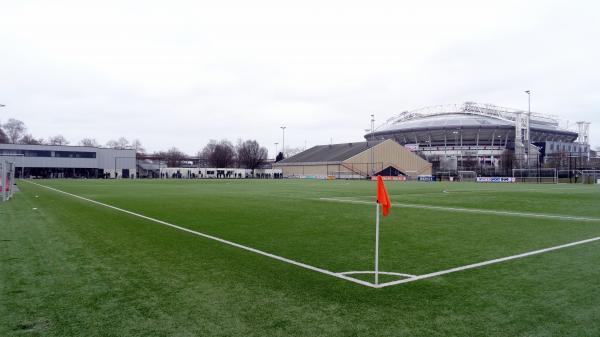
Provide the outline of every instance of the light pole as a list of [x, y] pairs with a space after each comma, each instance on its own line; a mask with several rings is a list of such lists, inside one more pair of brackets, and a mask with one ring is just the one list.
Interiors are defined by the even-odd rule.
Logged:
[[282, 149], [283, 159], [285, 159], [285, 132], [286, 126], [282, 126], [280, 127], [282, 130]]
[[275, 147], [275, 159], [276, 159], [278, 154], [277, 147], [279, 143], [277, 142], [274, 143]]
[[528, 104], [527, 125], [527, 135], [526, 148], [527, 164], [527, 168], [531, 167], [530, 166], [530, 142], [531, 144], [530, 137], [531, 137], [530, 132], [530, 126], [531, 106], [531, 91], [526, 89], [525, 93], [527, 93], [528, 97]]

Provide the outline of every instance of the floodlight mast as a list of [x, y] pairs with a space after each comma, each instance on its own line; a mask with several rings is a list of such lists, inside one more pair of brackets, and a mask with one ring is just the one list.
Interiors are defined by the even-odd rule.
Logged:
[[527, 165], [528, 169], [530, 166], [530, 149], [531, 145], [530, 134], [530, 129], [531, 109], [531, 90], [526, 90], [525, 93], [527, 93], [528, 97], [528, 104], [527, 125], [527, 132], [526, 147]]
[[280, 127], [282, 130], [282, 149], [283, 159], [285, 159], [285, 132], [286, 126], [282, 126]]

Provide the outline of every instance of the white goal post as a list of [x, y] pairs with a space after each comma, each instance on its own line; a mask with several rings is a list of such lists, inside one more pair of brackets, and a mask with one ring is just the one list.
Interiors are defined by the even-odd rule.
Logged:
[[580, 182], [586, 184], [600, 184], [600, 170], [582, 170], [581, 173], [581, 177]]
[[515, 182], [530, 183], [558, 183], [558, 171], [554, 168], [534, 168], [530, 169], [513, 169], [512, 171]]
[[459, 180], [462, 181], [467, 181], [476, 182], [477, 180], [477, 173], [474, 171], [458, 171]]
[[0, 200], [4, 202], [4, 201], [8, 201], [12, 197], [13, 193], [13, 189], [15, 174], [15, 163], [4, 160], [0, 160]]

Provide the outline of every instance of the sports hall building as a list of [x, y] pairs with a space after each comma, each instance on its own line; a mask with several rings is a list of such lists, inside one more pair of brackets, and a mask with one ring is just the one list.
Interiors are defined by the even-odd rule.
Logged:
[[16, 163], [16, 177], [61, 178], [131, 178], [136, 177], [136, 155], [135, 150], [125, 150], [79, 146], [32, 145], [12, 144], [0, 144], [0, 158]]
[[313, 147], [296, 155], [275, 163], [272, 167], [281, 169], [284, 178], [344, 179], [361, 179], [377, 175], [415, 178], [419, 176], [429, 176], [432, 172], [431, 164], [419, 156], [394, 141], [390, 139], [364, 142], [323, 145]]

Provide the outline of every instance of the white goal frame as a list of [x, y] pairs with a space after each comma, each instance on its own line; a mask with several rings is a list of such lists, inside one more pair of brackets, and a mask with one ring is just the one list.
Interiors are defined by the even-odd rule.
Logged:
[[458, 171], [459, 180], [462, 182], [467, 181], [472, 182], [476, 182], [477, 180], [477, 173], [474, 171]]
[[553, 183], [555, 184], [559, 182], [558, 177], [558, 172], [556, 168], [532, 168], [530, 169], [512, 169], [512, 175], [514, 179], [515, 177], [515, 182], [528, 183]]
[[6, 160], [0, 160], [0, 191], [1, 201], [5, 202], [11, 199], [13, 195], [14, 190], [15, 166], [14, 162], [10, 162]]
[[582, 170], [581, 173], [581, 177], [580, 182], [584, 184], [600, 184], [600, 170]]

